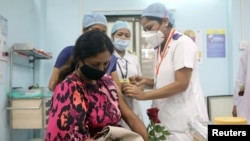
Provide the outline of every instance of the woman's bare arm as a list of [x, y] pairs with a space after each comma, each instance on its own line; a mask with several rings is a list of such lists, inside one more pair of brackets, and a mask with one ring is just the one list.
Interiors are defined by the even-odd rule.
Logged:
[[145, 141], [149, 140], [148, 139], [148, 135], [146, 127], [143, 122], [139, 118], [132, 110], [127, 104], [123, 97], [123, 95], [122, 95], [120, 90], [118, 88], [119, 105], [122, 115], [122, 117], [124, 120], [129, 126], [132, 130], [133, 131], [137, 133], [142, 136]]

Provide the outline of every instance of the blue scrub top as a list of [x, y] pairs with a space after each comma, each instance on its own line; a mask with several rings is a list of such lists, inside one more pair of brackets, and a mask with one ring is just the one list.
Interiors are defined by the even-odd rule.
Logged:
[[[57, 58], [54, 66], [55, 68], [59, 68], [63, 66], [67, 61], [73, 53], [73, 50], [74, 46], [68, 46], [64, 48], [60, 53]], [[109, 68], [107, 70], [107, 74], [111, 74], [112, 72], [116, 71], [116, 69], [117, 57], [113, 55], [111, 57]]]

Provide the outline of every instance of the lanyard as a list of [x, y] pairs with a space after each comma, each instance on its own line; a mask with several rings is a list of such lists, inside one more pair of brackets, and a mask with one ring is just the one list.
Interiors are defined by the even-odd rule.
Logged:
[[117, 63], [121, 73], [123, 81], [124, 79], [124, 82], [127, 78], [128, 70], [128, 64], [127, 60], [123, 59], [124, 60], [121, 59], [121, 61], [125, 60], [126, 65], [125, 63], [125, 73], [123, 73], [123, 71], [119, 62], [119, 60]]
[[[158, 75], [159, 69], [164, 57], [164, 55], [165, 57], [167, 53], [169, 48], [169, 44], [175, 32], [175, 29], [172, 29], [166, 43], [162, 52], [160, 53], [160, 48], [158, 48], [157, 53], [157, 59], [156, 70], [155, 74], [156, 72], [156, 77]], [[160, 61], [158, 61], [158, 56], [160, 55]]]

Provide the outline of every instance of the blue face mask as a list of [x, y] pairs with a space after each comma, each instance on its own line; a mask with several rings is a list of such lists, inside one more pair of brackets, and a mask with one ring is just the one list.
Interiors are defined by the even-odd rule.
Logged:
[[130, 44], [130, 40], [123, 40], [118, 38], [114, 38], [114, 42], [113, 43], [116, 49], [121, 50], [119, 51], [124, 51], [129, 45]]

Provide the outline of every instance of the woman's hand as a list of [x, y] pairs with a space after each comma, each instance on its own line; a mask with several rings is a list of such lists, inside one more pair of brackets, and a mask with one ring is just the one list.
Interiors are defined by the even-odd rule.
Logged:
[[133, 84], [129, 83], [124, 83], [123, 86], [123, 90], [124, 94], [125, 94], [130, 97], [132, 97], [138, 100], [144, 100], [143, 97], [143, 92], [140, 88]]

